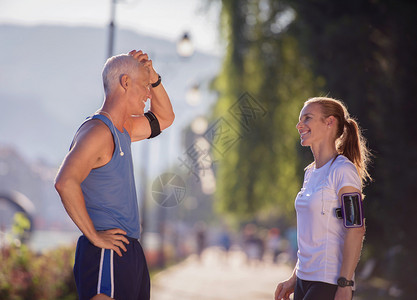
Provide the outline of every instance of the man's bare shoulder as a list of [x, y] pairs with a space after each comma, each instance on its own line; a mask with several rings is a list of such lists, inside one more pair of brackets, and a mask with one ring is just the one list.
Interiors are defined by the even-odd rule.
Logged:
[[113, 140], [111, 131], [106, 124], [101, 121], [97, 119], [93, 119], [83, 124], [78, 133], [74, 139], [74, 144], [86, 143], [90, 145], [94, 145], [98, 147], [101, 147]]
[[106, 164], [110, 161], [114, 151], [114, 145], [112, 133], [105, 123], [99, 120], [93, 119], [82, 125], [74, 139], [73, 146], [69, 154], [70, 157], [78, 161], [84, 161], [83, 165], [88, 165], [90, 169], [100, 167]]

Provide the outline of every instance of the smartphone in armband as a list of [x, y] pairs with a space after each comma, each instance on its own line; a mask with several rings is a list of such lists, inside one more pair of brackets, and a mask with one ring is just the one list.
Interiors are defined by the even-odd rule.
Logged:
[[348, 193], [342, 194], [341, 199], [342, 206], [341, 209], [336, 209], [336, 217], [343, 220], [344, 224], [343, 225], [347, 228], [355, 228], [362, 227], [363, 225], [364, 216], [362, 198], [360, 193], [355, 192], [353, 193]]

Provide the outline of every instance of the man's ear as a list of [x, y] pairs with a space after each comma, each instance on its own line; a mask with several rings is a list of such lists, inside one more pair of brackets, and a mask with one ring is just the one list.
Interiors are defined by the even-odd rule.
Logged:
[[121, 85], [123, 89], [127, 90], [130, 87], [131, 83], [130, 77], [126, 74], [124, 74], [120, 76], [120, 85]]

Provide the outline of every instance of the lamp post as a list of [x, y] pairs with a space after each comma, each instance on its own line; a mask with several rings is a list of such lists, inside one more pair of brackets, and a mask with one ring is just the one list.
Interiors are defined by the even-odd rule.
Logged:
[[188, 32], [184, 32], [181, 39], [177, 41], [177, 51], [178, 55], [182, 57], [187, 58], [191, 57], [194, 53], [194, 46], [191, 40], [190, 36]]
[[118, 0], [111, 0], [111, 11], [109, 27], [109, 32], [108, 51], [108, 58], [112, 56], [113, 55], [114, 41], [114, 35], [115, 23], [116, 5], [116, 1]]

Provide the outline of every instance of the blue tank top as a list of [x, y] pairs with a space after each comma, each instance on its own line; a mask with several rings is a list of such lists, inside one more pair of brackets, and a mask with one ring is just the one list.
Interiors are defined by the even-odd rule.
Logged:
[[[98, 114], [88, 118], [80, 127], [92, 119], [98, 119], [105, 123], [112, 133], [115, 146], [113, 155], [111, 159], [106, 165], [92, 170], [86, 178], [81, 184], [87, 210], [96, 230], [106, 230], [115, 228], [119, 228], [127, 232], [127, 236], [138, 239], [140, 238], [140, 224], [138, 204], [135, 185], [131, 148], [131, 138], [125, 128], [121, 133], [106, 116]], [[120, 154], [119, 145], [124, 153], [123, 157]], [[119, 139], [119, 141], [116, 136], [116, 129]]]

